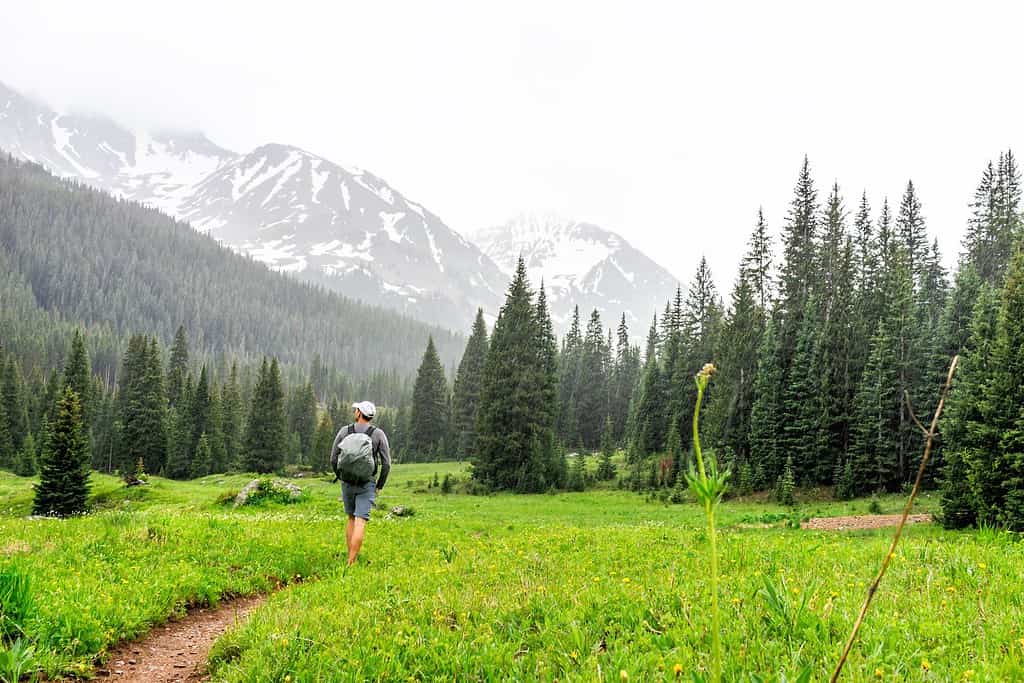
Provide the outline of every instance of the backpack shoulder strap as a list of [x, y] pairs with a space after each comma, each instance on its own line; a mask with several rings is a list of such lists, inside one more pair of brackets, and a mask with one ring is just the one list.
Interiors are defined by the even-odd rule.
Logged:
[[350, 424], [347, 428], [347, 435], [350, 435], [355, 433], [355, 426], [354, 424]]
[[367, 436], [372, 438], [374, 431], [375, 433], [375, 428], [373, 425], [369, 425], [365, 433]]

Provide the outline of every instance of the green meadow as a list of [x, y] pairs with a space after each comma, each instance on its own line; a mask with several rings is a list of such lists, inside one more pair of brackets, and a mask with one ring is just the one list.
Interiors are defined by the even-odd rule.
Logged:
[[[29, 519], [31, 480], [0, 473], [0, 570], [29, 578], [19, 624], [32, 648], [31, 668], [49, 675], [89, 675], [110, 648], [200, 604], [216, 604], [234, 595], [272, 593], [243, 626], [225, 634], [211, 652], [210, 669], [215, 681], [621, 681], [687, 680], [708, 673], [710, 648], [707, 541], [702, 510], [695, 504], [671, 505], [640, 494], [609, 489], [582, 493], [476, 496], [459, 493], [466, 466], [444, 463], [396, 466], [370, 526], [359, 566], [344, 569], [344, 518], [336, 486], [325, 480], [295, 480], [307, 493], [298, 503], [234, 508], [222, 501], [250, 480], [246, 475], [213, 476], [184, 483], [154, 478], [148, 486], [127, 489], [116, 478], [93, 474], [93, 514], [68, 520]], [[801, 502], [795, 510], [759, 500], [728, 500], [719, 511], [719, 536], [724, 680], [791, 680], [808, 669], [812, 680], [827, 680], [891, 536], [891, 529], [854, 532], [809, 531], [795, 528], [803, 517], [900, 511], [902, 498], [885, 497], [872, 502]], [[1024, 545], [1018, 536], [993, 530], [954, 533], [927, 523], [908, 527], [842, 677], [848, 681], [1008, 681], [1024, 679]], [[435, 474], [457, 480], [450, 495], [431, 485]], [[936, 511], [935, 494], [922, 497], [915, 512]], [[388, 509], [404, 505], [412, 516], [387, 516]]]

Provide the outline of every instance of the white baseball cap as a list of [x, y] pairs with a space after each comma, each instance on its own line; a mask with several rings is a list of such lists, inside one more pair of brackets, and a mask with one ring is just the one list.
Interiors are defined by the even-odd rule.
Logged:
[[358, 409], [365, 417], [370, 418], [374, 417], [376, 410], [375, 406], [372, 402], [366, 401], [360, 401], [362, 402], [353, 403], [351, 408]]

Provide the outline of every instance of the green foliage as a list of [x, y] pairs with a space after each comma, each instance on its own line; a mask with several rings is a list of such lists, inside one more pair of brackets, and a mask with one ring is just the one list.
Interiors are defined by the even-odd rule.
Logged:
[[56, 407], [54, 421], [49, 425], [40, 468], [40, 481], [36, 487], [33, 505], [33, 514], [64, 517], [85, 512], [89, 488], [90, 464], [87, 440], [82, 420], [81, 407], [77, 396], [71, 388], [67, 385]]
[[453, 389], [452, 429], [456, 431], [458, 435], [455, 454], [461, 459], [471, 458], [476, 452], [476, 424], [484, 367], [486, 360], [488, 345], [487, 331], [482, 309], [478, 309], [472, 331], [458, 368]]
[[449, 394], [444, 371], [432, 339], [430, 337], [420, 365], [413, 391], [411, 427], [405, 458], [406, 462], [426, 461], [440, 459], [448, 429]]
[[0, 683], [17, 683], [33, 669], [35, 649], [27, 639], [18, 638], [8, 648], [0, 643]]
[[0, 568], [0, 647], [19, 639], [26, 634], [26, 626], [29, 618], [33, 615], [34, 607], [30, 576], [18, 563], [8, 563]]
[[477, 424], [478, 453], [474, 462], [473, 477], [489, 489], [537, 492], [547, 489], [546, 473], [554, 456], [551, 437], [555, 407], [544, 401], [548, 397], [550, 377], [543, 374], [549, 350], [538, 342], [549, 322], [539, 320], [526, 274], [525, 265], [521, 259], [494, 328], [484, 370]]
[[782, 473], [777, 483], [776, 498], [780, 504], [790, 506], [795, 505], [795, 483], [794, 464], [792, 456], [788, 456]]
[[259, 473], [269, 473], [277, 470], [284, 465], [284, 456], [287, 446], [287, 436], [284, 397], [278, 364], [276, 358], [269, 363], [264, 358], [254, 392], [247, 424], [244, 446], [245, 452], [244, 460], [247, 470]]
[[606, 417], [604, 430], [601, 439], [601, 451], [597, 473], [597, 479], [604, 481], [613, 480], [616, 476], [616, 468], [612, 460], [614, 453], [614, 425], [611, 416]]

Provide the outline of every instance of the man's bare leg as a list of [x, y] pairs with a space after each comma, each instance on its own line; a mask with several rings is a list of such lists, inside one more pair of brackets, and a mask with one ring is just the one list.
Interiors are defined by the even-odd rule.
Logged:
[[361, 518], [350, 518], [349, 523], [349, 528], [351, 528], [351, 537], [349, 541], [349, 549], [348, 564], [351, 565], [355, 563], [363, 542], [366, 520]]
[[346, 551], [350, 553], [351, 547], [355, 516], [349, 514], [346, 529]]

